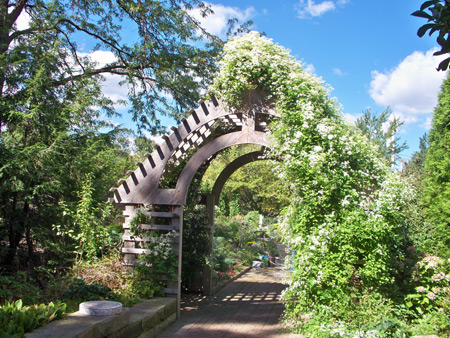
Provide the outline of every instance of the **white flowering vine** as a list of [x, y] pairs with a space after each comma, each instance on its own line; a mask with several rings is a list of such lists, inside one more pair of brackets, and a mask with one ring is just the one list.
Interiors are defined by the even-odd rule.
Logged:
[[[395, 174], [390, 172], [372, 144], [352, 126], [345, 122], [335, 99], [329, 97], [330, 88], [325, 86], [321, 80], [303, 69], [303, 65], [290, 56], [289, 51], [256, 32], [252, 32], [241, 37], [233, 39], [225, 45], [219, 73], [213, 85], [213, 92], [232, 108], [241, 108], [244, 95], [247, 91], [256, 89], [265, 93], [266, 99], [275, 105], [281, 117], [270, 125], [273, 144], [271, 155], [283, 159], [278, 170], [278, 177], [291, 183], [292, 204], [285, 210], [282, 230], [286, 242], [295, 253], [292, 259], [293, 271], [289, 288], [282, 294], [286, 303], [285, 323], [297, 323], [294, 328], [308, 330], [308, 324], [312, 327], [309, 332], [312, 336], [319, 335], [316, 324], [323, 325], [323, 320], [347, 320], [345, 312], [355, 301], [350, 294], [356, 289], [372, 294], [373, 299], [386, 304], [395, 281], [393, 272], [395, 259], [402, 255], [403, 233], [405, 222], [402, 211], [414, 195], [414, 191]], [[307, 322], [301, 319], [307, 314], [312, 314]]]

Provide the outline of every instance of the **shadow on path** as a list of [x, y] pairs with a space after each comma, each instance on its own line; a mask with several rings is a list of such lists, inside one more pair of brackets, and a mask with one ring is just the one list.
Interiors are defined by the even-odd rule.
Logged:
[[251, 270], [225, 287], [215, 295], [211, 297], [200, 297], [196, 299], [188, 299], [182, 304], [181, 317], [171, 326], [161, 333], [160, 337], [187, 337], [191, 338], [216, 337], [285, 337], [294, 336], [282, 332], [282, 325], [278, 322], [284, 308], [280, 300], [281, 291], [287, 286], [283, 284], [284, 272], [279, 268], [274, 267], [257, 270]]

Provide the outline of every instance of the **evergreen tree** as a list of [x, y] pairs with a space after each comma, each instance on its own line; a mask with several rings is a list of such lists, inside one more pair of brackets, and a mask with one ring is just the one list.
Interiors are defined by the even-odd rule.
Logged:
[[450, 257], [450, 76], [448, 76], [442, 86], [439, 96], [439, 102], [434, 111], [432, 127], [429, 137], [429, 147], [425, 163], [425, 184], [424, 193], [425, 213], [432, 226], [432, 235], [434, 239], [434, 253], [446, 257]]
[[420, 139], [419, 147], [419, 151], [414, 152], [410, 161], [408, 161], [407, 165], [407, 169], [409, 170], [413, 170], [421, 174], [423, 174], [427, 154], [429, 145], [428, 144], [428, 140], [429, 136], [426, 132]]
[[406, 142], [400, 143], [399, 137], [395, 137], [398, 130], [403, 124], [399, 119], [395, 117], [391, 119], [392, 112], [388, 107], [384, 112], [380, 113], [374, 112], [370, 109], [365, 110], [362, 116], [357, 119], [355, 124], [357, 129], [359, 129], [377, 148], [381, 156], [386, 159], [387, 163], [391, 165], [397, 161], [397, 156], [404, 150], [408, 148]]

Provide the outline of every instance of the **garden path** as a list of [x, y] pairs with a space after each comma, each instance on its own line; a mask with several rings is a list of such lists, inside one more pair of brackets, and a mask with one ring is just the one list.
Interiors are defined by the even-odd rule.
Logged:
[[196, 300], [186, 300], [182, 306], [180, 319], [159, 335], [163, 338], [176, 337], [203, 338], [210, 337], [302, 337], [299, 335], [295, 335], [282, 332], [282, 325], [278, 322], [284, 307], [280, 299], [281, 292], [286, 286], [283, 282], [286, 273], [279, 266], [251, 270], [226, 286], [214, 296], [197, 298]]

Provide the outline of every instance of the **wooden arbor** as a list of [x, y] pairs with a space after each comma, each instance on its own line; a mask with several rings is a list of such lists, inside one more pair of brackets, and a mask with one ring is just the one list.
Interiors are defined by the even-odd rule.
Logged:
[[[128, 172], [129, 178], [120, 180], [117, 188], [111, 188], [115, 202], [124, 206], [124, 230], [123, 241], [124, 265], [135, 265], [136, 256], [143, 253], [152, 254], [143, 246], [147, 239], [134, 236], [130, 229], [130, 222], [139, 210], [151, 220], [139, 226], [143, 229], [153, 231], [175, 231], [177, 235], [172, 243], [178, 255], [177, 281], [173, 283], [168, 282], [165, 292], [177, 296], [179, 310], [181, 285], [181, 258], [183, 219], [183, 211], [189, 186], [196, 173], [204, 171], [217, 153], [233, 145], [253, 144], [268, 148], [270, 141], [266, 132], [266, 126], [271, 116], [277, 115], [275, 110], [265, 101], [260, 93], [252, 91], [245, 95], [243, 108], [236, 110], [227, 109], [213, 96], [207, 102], [200, 101], [198, 108], [189, 112], [189, 116], [182, 120], [179, 127], [172, 127], [172, 135], [163, 137], [164, 141], [152, 154], [146, 154], [147, 160], [137, 163], [137, 170]], [[214, 205], [218, 203], [221, 190], [226, 181], [235, 170], [250, 162], [263, 159], [262, 152], [252, 152], [237, 159], [228, 165], [219, 176], [211, 192], [206, 199], [209, 222], [213, 226], [214, 218]], [[161, 179], [166, 171], [183, 163], [185, 164], [178, 176], [175, 186], [161, 188]], [[211, 277], [204, 287], [206, 293], [211, 293]]]

